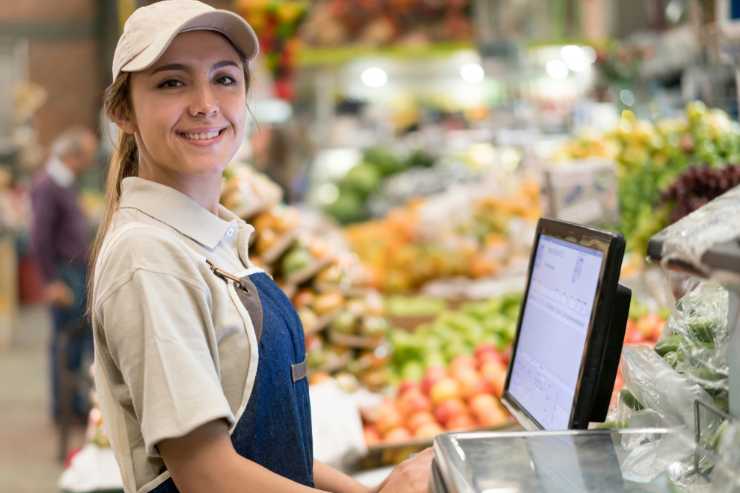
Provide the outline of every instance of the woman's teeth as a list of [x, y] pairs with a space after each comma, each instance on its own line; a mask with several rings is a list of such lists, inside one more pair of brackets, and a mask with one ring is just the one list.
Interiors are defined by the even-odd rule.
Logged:
[[212, 132], [192, 133], [182, 133], [181, 135], [190, 140], [207, 140], [215, 138], [219, 135], [220, 131], [210, 131]]

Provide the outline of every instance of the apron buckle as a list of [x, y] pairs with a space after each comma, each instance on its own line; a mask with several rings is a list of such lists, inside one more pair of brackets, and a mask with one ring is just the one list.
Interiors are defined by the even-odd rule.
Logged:
[[227, 272], [220, 268], [215, 265], [210, 259], [206, 259], [206, 263], [207, 263], [214, 274], [221, 278], [225, 280], [230, 280], [236, 284], [239, 288], [245, 289], [240, 278]]

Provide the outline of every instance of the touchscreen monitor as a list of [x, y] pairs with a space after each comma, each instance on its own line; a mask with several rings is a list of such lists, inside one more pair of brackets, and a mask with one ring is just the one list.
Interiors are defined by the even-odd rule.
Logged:
[[613, 379], [602, 378], [605, 369], [604, 360], [619, 357], [622, 345], [607, 348], [615, 338], [609, 336], [612, 323], [622, 318], [614, 309], [619, 305], [620, 311], [628, 310], [616, 294], [624, 244], [620, 236], [562, 222], [541, 220], [531, 260], [526, 294], [521, 310], [504, 397], [534, 422], [536, 429], [563, 430], [581, 426], [591, 417], [586, 411], [593, 405], [601, 385], [613, 385]]
[[579, 375], [604, 256], [603, 252], [572, 243], [547, 235], [542, 235], [538, 243], [526, 304], [523, 309], [516, 363], [511, 369], [509, 392], [546, 430], [567, 430]]

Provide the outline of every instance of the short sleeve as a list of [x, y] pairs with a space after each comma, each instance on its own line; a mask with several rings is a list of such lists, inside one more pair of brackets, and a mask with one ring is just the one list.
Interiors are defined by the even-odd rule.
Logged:
[[232, 426], [234, 417], [222, 388], [218, 371], [217, 348], [209, 306], [209, 294], [198, 285], [170, 274], [139, 269], [134, 271], [130, 279], [118, 287], [100, 303], [97, 313], [110, 354], [128, 389], [145, 444], [147, 453], [151, 457], [159, 456], [156, 445], [164, 439], [180, 437], [211, 420], [226, 419]]

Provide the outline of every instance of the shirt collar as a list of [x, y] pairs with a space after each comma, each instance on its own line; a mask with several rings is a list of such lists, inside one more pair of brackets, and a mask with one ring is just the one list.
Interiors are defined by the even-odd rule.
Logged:
[[240, 221], [236, 215], [219, 205], [218, 216], [212, 213], [186, 195], [170, 187], [151, 181], [137, 177], [127, 177], [122, 182], [120, 208], [134, 208], [172, 227], [181, 233], [210, 249], [214, 249], [225, 237], [229, 238], [237, 233], [241, 236], [252, 232], [243, 231], [247, 225]]
[[66, 188], [74, 184], [75, 176], [73, 172], [67, 167], [63, 161], [56, 157], [52, 157], [49, 161], [47, 167], [47, 173], [54, 182], [61, 187]]

